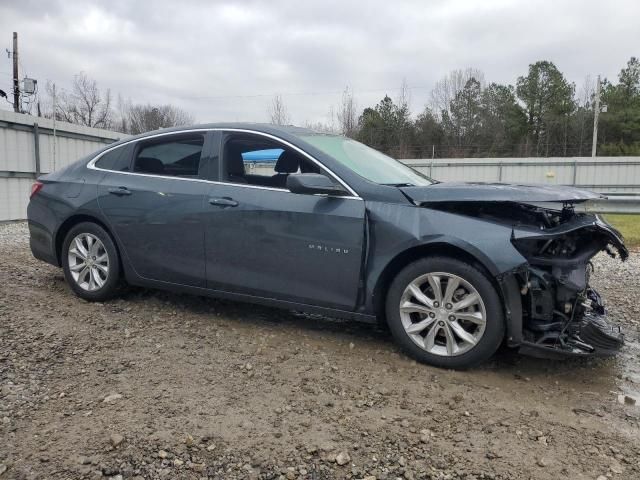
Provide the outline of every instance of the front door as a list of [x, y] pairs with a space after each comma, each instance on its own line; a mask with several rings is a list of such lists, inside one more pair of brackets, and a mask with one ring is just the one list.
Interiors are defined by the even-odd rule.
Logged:
[[177, 284], [205, 287], [204, 229], [202, 221], [204, 196], [207, 192], [209, 185], [203, 181], [205, 177], [203, 173], [205, 133], [189, 134], [172, 134], [139, 142], [133, 150], [130, 173], [108, 171], [98, 186], [98, 202], [112, 229], [124, 248], [125, 254], [138, 275], [144, 278]]
[[[322, 170], [316, 166], [302, 165], [306, 160], [302, 155], [272, 141], [246, 135], [241, 137], [231, 135], [225, 138], [220, 173], [222, 183], [211, 184], [205, 197], [205, 229], [207, 284], [208, 288], [226, 290], [270, 298], [350, 310], [356, 305], [360, 273], [364, 233], [364, 202], [360, 198], [291, 193], [284, 187], [287, 175], [296, 171]], [[282, 152], [275, 165], [254, 165], [250, 172], [242, 157], [247, 151], [278, 149]]]

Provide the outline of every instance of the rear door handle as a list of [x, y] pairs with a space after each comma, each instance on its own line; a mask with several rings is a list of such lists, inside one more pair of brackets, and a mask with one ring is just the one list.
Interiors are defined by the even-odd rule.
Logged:
[[212, 197], [210, 198], [209, 199], [209, 204], [217, 206], [226, 207], [234, 207], [238, 206], [238, 202], [232, 199], [233, 198], [223, 197]]
[[125, 187], [120, 187], [116, 188], [109, 188], [108, 191], [111, 194], [119, 196], [131, 195], [131, 191]]

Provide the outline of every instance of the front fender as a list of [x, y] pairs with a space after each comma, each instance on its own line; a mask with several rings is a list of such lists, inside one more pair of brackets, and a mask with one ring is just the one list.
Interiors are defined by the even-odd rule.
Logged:
[[512, 228], [482, 219], [422, 207], [375, 202], [367, 202], [367, 208], [370, 237], [370, 241], [365, 272], [366, 300], [365, 310], [375, 314], [377, 297], [385, 293], [380, 291], [380, 285], [391, 278], [397, 270], [418, 257], [440, 252], [446, 247], [453, 252], [462, 252], [466, 258], [471, 257], [480, 263], [498, 283], [510, 273], [519, 269], [528, 262], [511, 243]]

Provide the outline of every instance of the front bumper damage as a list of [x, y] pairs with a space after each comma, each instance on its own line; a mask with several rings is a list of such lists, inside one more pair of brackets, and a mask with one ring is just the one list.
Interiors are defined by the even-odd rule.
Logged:
[[[495, 277], [500, 287], [505, 306], [508, 345], [529, 354], [547, 357], [610, 355], [618, 351], [625, 341], [620, 328], [609, 322], [603, 301], [589, 282], [592, 271], [591, 258], [603, 251], [624, 260], [629, 256], [620, 233], [599, 217], [589, 212], [589, 202], [606, 198], [601, 194], [565, 186], [488, 183], [445, 183], [423, 187], [400, 188], [415, 204], [432, 210], [485, 221], [487, 229], [474, 224], [478, 230], [469, 239], [467, 231], [463, 233], [464, 240], [489, 258], [498, 272]], [[502, 243], [505, 230], [511, 233], [508, 246]]]
[[545, 228], [513, 228], [511, 241], [527, 260], [527, 264], [512, 275], [519, 287], [522, 316], [522, 331], [511, 338], [511, 344], [519, 347], [520, 352], [538, 357], [553, 358], [572, 356], [606, 356], [616, 354], [624, 344], [624, 335], [620, 328], [608, 320], [607, 311], [599, 294], [589, 283], [593, 267], [590, 259], [603, 250], [612, 256], [626, 260], [628, 253], [620, 233], [594, 214], [576, 214], [571, 211], [563, 213], [567, 218], [556, 225]]
[[[519, 352], [527, 355], [544, 358], [560, 358], [570, 356], [611, 356], [616, 354], [624, 344], [624, 335], [620, 327], [608, 321], [606, 310], [601, 303], [597, 303], [592, 311], [583, 314], [582, 319], [578, 321], [568, 319], [563, 321], [544, 323], [529, 323], [523, 332], [523, 338], [519, 345]], [[590, 289], [590, 294], [597, 296], [596, 290]]]

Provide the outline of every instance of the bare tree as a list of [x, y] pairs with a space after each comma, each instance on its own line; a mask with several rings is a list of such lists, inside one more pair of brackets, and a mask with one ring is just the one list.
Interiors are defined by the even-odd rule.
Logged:
[[271, 103], [268, 107], [268, 114], [270, 119], [270, 123], [276, 125], [288, 125], [291, 121], [290, 116], [282, 98], [280, 94], [276, 94], [272, 99]]
[[578, 100], [579, 106], [591, 109], [596, 88], [596, 83], [591, 75], [587, 74], [584, 79], [582, 86], [580, 90], [580, 95]]
[[348, 137], [353, 137], [357, 131], [358, 121], [357, 105], [354, 99], [353, 91], [348, 85], [343, 92], [337, 115], [341, 134]]
[[304, 127], [317, 132], [328, 134], [341, 134], [341, 129], [336, 122], [336, 118], [335, 107], [332, 105], [330, 105], [327, 113], [324, 120], [320, 120], [312, 121], [307, 119], [303, 123]]
[[341, 133], [336, 130], [335, 126], [330, 123], [326, 123], [321, 121], [313, 122], [308, 120], [304, 123], [304, 127], [313, 131], [328, 134], [336, 134]]
[[61, 89], [56, 95], [56, 105], [53, 107], [53, 87], [51, 83], [47, 83], [47, 92], [52, 99], [52, 115], [55, 110], [56, 119], [85, 126], [107, 129], [112, 127], [112, 106], [112, 96], [109, 88], [103, 94], [98, 87], [97, 82], [87, 76], [84, 72], [79, 72], [74, 78], [71, 92]]
[[397, 103], [399, 109], [405, 109], [410, 112], [411, 94], [406, 78], [403, 78], [400, 89], [398, 94]]
[[398, 145], [396, 149], [392, 153], [398, 158], [407, 158], [411, 156], [410, 148], [412, 128], [412, 123], [410, 119], [410, 114], [411, 93], [406, 78], [403, 78], [398, 94], [396, 110], [396, 119], [394, 127]]
[[130, 99], [126, 99], [120, 94], [118, 94], [116, 105], [117, 117], [114, 121], [114, 129], [123, 133], [129, 133], [129, 113], [131, 109], [132, 105]]
[[441, 117], [444, 111], [450, 115], [451, 113], [450, 107], [457, 94], [462, 91], [469, 80], [474, 79], [478, 81], [483, 89], [485, 83], [484, 74], [481, 70], [473, 68], [467, 68], [463, 70], [459, 69], [453, 70], [447, 75], [437, 82], [431, 92], [431, 97], [430, 102], [432, 110], [437, 117]]
[[593, 119], [593, 101], [595, 94], [595, 80], [588, 74], [584, 80], [578, 100], [577, 110], [575, 116], [575, 121], [577, 122], [578, 146], [577, 155], [581, 157], [588, 147], [589, 133], [589, 127], [592, 123]]
[[149, 104], [145, 105], [139, 104], [137, 105], [130, 105], [127, 109], [126, 120], [128, 133], [133, 134], [137, 134], [158, 129], [191, 124], [195, 121], [190, 114], [180, 108], [170, 105], [162, 105], [154, 106]]

